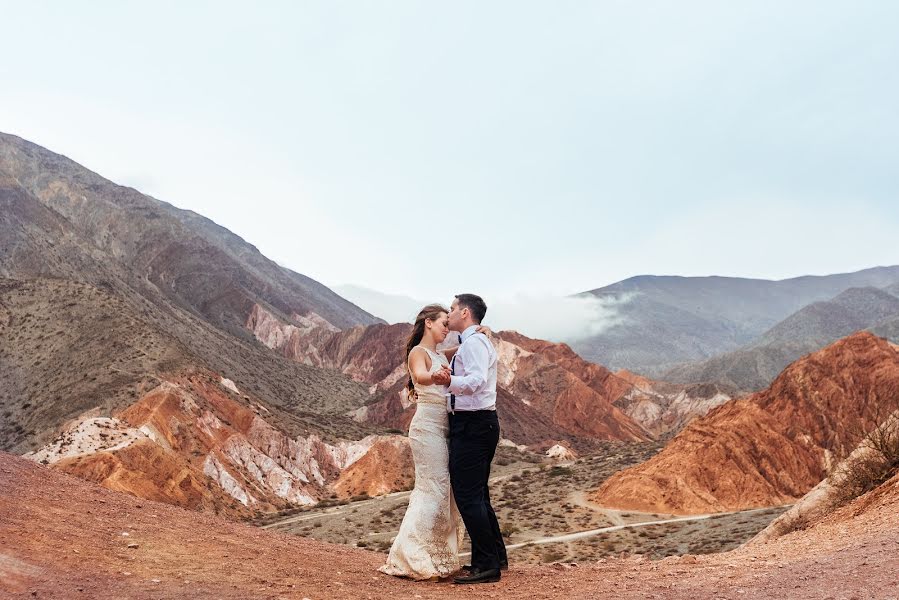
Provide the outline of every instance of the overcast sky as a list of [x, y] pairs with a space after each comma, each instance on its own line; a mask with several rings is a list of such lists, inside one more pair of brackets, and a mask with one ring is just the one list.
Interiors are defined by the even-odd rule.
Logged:
[[487, 298], [571, 294], [640, 274], [726, 275], [774, 278], [840, 272], [899, 262], [899, 77], [899, 3], [891, 1], [527, 2], [103, 2], [0, 2], [0, 128], [68, 156], [96, 172], [180, 207], [193, 209], [236, 232], [278, 262], [330, 285], [350, 283], [415, 298], [445, 300], [459, 290], [482, 292]]

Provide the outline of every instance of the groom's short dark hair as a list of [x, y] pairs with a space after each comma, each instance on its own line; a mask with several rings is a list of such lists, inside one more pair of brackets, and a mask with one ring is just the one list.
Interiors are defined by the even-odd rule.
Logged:
[[487, 308], [486, 304], [482, 298], [474, 294], [465, 294], [457, 294], [455, 297], [460, 307], [468, 308], [470, 311], [474, 320], [479, 324], [481, 323], [486, 314]]

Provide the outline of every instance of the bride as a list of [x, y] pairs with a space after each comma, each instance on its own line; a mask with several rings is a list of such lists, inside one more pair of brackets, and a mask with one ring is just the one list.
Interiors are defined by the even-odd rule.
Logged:
[[391, 547], [387, 561], [379, 570], [390, 575], [407, 577], [418, 580], [445, 577], [459, 570], [461, 565], [458, 556], [464, 533], [464, 527], [451, 490], [448, 466], [448, 419], [444, 387], [433, 383], [432, 375], [449, 365], [449, 360], [458, 348], [437, 352], [437, 346], [447, 337], [448, 310], [437, 304], [424, 307], [418, 315], [406, 346], [407, 366], [410, 376], [407, 386], [409, 396], [417, 406], [410, 425], [409, 436], [415, 469], [415, 484], [398, 534]]

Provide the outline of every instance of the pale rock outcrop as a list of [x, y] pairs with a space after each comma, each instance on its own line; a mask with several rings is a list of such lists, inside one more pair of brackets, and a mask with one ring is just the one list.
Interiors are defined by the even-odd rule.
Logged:
[[248, 493], [232, 475], [231, 475], [214, 454], [209, 454], [204, 464], [203, 473], [214, 481], [228, 494], [246, 506], [257, 503], [257, 500]]
[[511, 440], [505, 438], [501, 438], [498, 445], [502, 447], [507, 447], [514, 448], [520, 452], [525, 452], [529, 448], [525, 445], [521, 444], [517, 444]]
[[241, 394], [235, 383], [230, 379], [222, 377], [220, 381], [221, 385], [225, 388], [237, 394]]
[[568, 461], [575, 460], [577, 457], [576, 453], [569, 448], [561, 444], [555, 444], [546, 451], [546, 456], [552, 459], [560, 461]]
[[117, 419], [108, 417], [88, 417], [81, 420], [75, 420], [63, 431], [55, 441], [35, 451], [25, 454], [27, 458], [47, 464], [52, 464], [64, 459], [88, 455], [99, 452], [114, 452], [148, 436], [139, 429], [128, 426]]

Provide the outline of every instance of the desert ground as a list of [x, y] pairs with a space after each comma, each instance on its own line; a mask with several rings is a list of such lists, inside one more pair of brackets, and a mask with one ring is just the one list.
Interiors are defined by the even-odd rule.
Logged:
[[[518, 564], [577, 562], [627, 554], [638, 554], [653, 558], [684, 554], [703, 554], [732, 550], [753, 536], [788, 507], [771, 507], [717, 515], [704, 515], [685, 518], [676, 515], [607, 509], [590, 502], [586, 491], [595, 488], [614, 472], [644, 460], [658, 451], [658, 443], [607, 444], [598, 454], [564, 462], [549, 461], [531, 453], [521, 453], [511, 448], [501, 448], [494, 465], [491, 487], [491, 496], [507, 541], [511, 560]], [[408, 502], [409, 491], [373, 498], [360, 498], [342, 502], [326, 501], [312, 508], [264, 518], [255, 523], [264, 528], [323, 541], [387, 552], [398, 531]]]
[[[361, 598], [459, 598], [460, 589], [448, 582], [413, 582], [380, 574], [377, 569], [385, 557], [381, 553], [308, 539], [117, 493], [16, 456], [0, 453], [0, 570], [0, 597], [9, 598], [221, 599], [262, 598], [267, 600]], [[466, 598], [663, 598], [695, 600], [699, 598], [760, 598], [897, 599], [899, 590], [899, 479], [894, 478], [878, 495], [861, 498], [821, 524], [765, 544], [712, 555], [671, 557], [655, 561], [639, 556], [537, 566], [514, 564], [499, 583], [465, 588]]]

